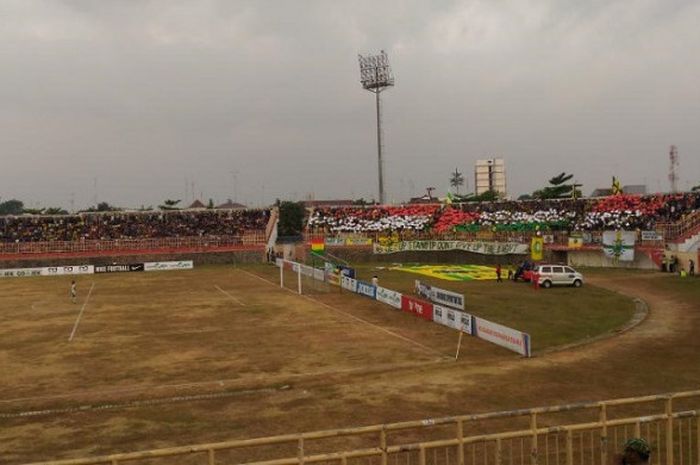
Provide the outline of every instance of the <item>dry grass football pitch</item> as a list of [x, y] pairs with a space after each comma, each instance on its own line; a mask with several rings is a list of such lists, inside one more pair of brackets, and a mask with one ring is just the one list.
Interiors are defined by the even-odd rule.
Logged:
[[448, 354], [435, 349], [443, 343], [453, 345], [457, 339], [453, 333], [398, 314], [388, 326], [313, 300], [295, 295], [245, 271], [228, 267], [209, 267], [194, 271], [96, 275], [78, 278], [79, 298], [76, 304], [71, 303], [68, 294], [71, 278], [34, 278], [5, 280], [1, 283], [3, 298], [0, 304], [0, 362], [6, 375], [0, 384], [0, 394], [5, 404], [14, 399], [26, 409], [40, 406], [53, 399], [90, 399], [147, 389], [151, 391], [184, 385], [250, 389], [274, 386], [302, 376], [433, 362]]
[[[486, 374], [500, 372], [496, 365], [520, 362], [519, 356], [475, 338], [464, 338], [461, 363], [454, 364], [457, 332], [390, 309], [384, 304], [306, 279], [304, 297], [291, 292], [296, 280], [287, 279], [288, 289], [278, 287], [278, 270], [268, 266], [247, 267], [211, 266], [190, 271], [79, 276], [79, 300], [73, 305], [68, 296], [71, 277], [9, 279], [0, 281], [0, 363], [3, 373], [0, 383], [0, 439], [4, 449], [3, 461], [13, 463], [222, 439], [268, 435], [289, 427], [296, 431], [431, 415], [461, 403], [462, 395], [446, 395], [446, 390], [465, 389], [476, 379], [469, 373], [480, 365]], [[512, 298], [531, 292], [526, 286], [474, 283], [464, 284], [477, 310], [487, 312], [488, 295]], [[591, 286], [576, 294], [562, 288], [546, 298], [629, 305], [629, 298]], [[414, 276], [396, 272], [381, 272], [381, 281], [399, 290], [409, 290]], [[542, 309], [531, 309], [555, 330], [558, 324], [580, 326], [580, 320], [552, 321], [547, 299], [542, 300]], [[424, 386], [429, 378], [435, 389]], [[522, 316], [512, 313], [513, 323]]]

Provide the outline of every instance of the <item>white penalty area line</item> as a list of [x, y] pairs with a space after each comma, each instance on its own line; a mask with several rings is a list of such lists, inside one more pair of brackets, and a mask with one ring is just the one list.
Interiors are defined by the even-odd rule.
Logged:
[[93, 281], [92, 284], [87, 295], [85, 300], [77, 317], [70, 335], [67, 341], [71, 342], [73, 339], [77, 330], [80, 320], [93, 290], [95, 284]]
[[[321, 301], [302, 294], [298, 294], [296, 291], [285, 288], [283, 289], [295, 295], [326, 307], [345, 316], [367, 325], [392, 336], [402, 340], [433, 354], [436, 354], [443, 358], [448, 356], [436, 350], [409, 338], [401, 335], [376, 324], [336, 308]], [[277, 284], [258, 275], [250, 272], [246, 270], [240, 269], [243, 272], [272, 285], [277, 287]]]
[[245, 307], [247, 305], [244, 303], [239, 299], [232, 295], [228, 292], [224, 290], [220, 287], [217, 285], [213, 286], [222, 293], [241, 306]]

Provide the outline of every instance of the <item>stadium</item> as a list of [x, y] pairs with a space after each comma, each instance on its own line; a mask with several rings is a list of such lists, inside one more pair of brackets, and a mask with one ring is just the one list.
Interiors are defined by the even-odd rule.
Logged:
[[[80, 208], [52, 208], [18, 200], [4, 192], [18, 187], [7, 174], [0, 207], [0, 465], [234, 465], [460, 465], [495, 464], [588, 465], [616, 463], [700, 464], [700, 281], [695, 273], [700, 256], [700, 186], [682, 188], [676, 146], [661, 155], [670, 162], [668, 189], [621, 185], [618, 176], [594, 175], [612, 185], [584, 195], [576, 177], [561, 171], [570, 161], [546, 169], [558, 173], [545, 186], [519, 196], [505, 190], [528, 176], [515, 169], [505, 176], [503, 158], [475, 160], [473, 193], [461, 194], [464, 178], [456, 168], [444, 193], [400, 196], [388, 181], [396, 164], [386, 166], [381, 93], [395, 84], [387, 52], [359, 57], [361, 88], [374, 93], [369, 194], [378, 200], [356, 198], [351, 172], [335, 166], [302, 178], [303, 156], [283, 170], [279, 198], [248, 207], [230, 199], [216, 206], [186, 178], [185, 203], [172, 196], [157, 207], [114, 207], [95, 195]], [[347, 198], [303, 199], [297, 193], [328, 178]], [[139, 197], [177, 191], [170, 178], [138, 192]], [[174, 38], [154, 26], [148, 32], [169, 47]], [[61, 177], [36, 169], [20, 182]], [[262, 137], [286, 142], [302, 136], [282, 131]], [[143, 176], [174, 173], [166, 162]], [[429, 171], [430, 159], [420, 159], [418, 171]], [[268, 182], [266, 175], [245, 180], [250, 184]], [[136, 120], [147, 126], [152, 115], [146, 112]], [[256, 52], [270, 46], [264, 39], [252, 47]], [[71, 99], [70, 108], [90, 108]], [[584, 170], [586, 160], [576, 160], [577, 169]], [[210, 39], [198, 37], [196, 48]], [[8, 166], [22, 162], [17, 154]]]

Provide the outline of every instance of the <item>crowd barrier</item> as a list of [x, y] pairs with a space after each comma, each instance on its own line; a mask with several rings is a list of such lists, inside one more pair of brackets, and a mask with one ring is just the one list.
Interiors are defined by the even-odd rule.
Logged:
[[301, 433], [287, 433], [276, 436], [238, 439], [205, 444], [196, 444], [37, 463], [30, 465], [106, 465], [141, 464], [161, 465], [178, 463], [272, 465], [439, 465], [524, 464], [563, 465], [608, 464], [631, 437], [644, 437], [651, 445], [651, 463], [666, 465], [696, 465], [700, 457], [700, 410], [696, 407], [700, 398], [700, 390], [502, 411], [462, 414], [450, 416]]
[[354, 293], [381, 302], [394, 308], [426, 320], [457, 330], [500, 346], [526, 357], [531, 357], [531, 339], [529, 334], [470, 314], [463, 311], [465, 304], [463, 295], [416, 281], [416, 291], [423, 299], [408, 295], [347, 276], [339, 276], [330, 270], [320, 269], [293, 261], [277, 258], [275, 263], [277, 267], [283, 267], [295, 273], [335, 285]]
[[47, 276], [81, 275], [106, 273], [127, 272], [144, 272], [194, 269], [193, 261], [183, 261], [151, 262], [139, 263], [100, 265], [96, 266], [90, 265], [77, 265], [46, 267], [24, 268], [4, 269], [0, 269], [0, 278]]

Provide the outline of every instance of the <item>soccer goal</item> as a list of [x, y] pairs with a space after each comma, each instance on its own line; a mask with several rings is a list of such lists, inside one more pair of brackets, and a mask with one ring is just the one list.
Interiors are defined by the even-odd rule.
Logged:
[[311, 294], [328, 293], [331, 289], [326, 280], [324, 269], [314, 267], [300, 263], [288, 260], [278, 260], [276, 263], [279, 269], [279, 286], [300, 294]]

